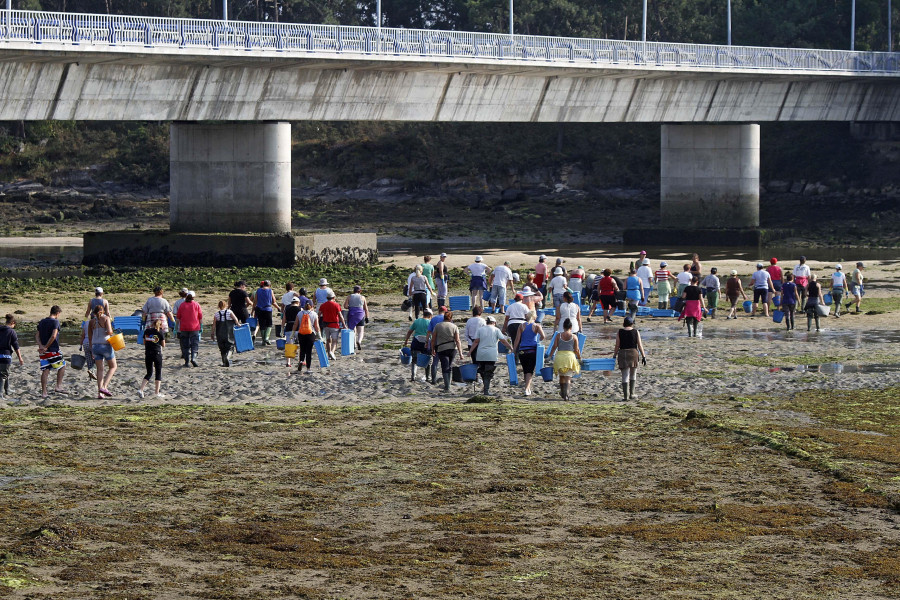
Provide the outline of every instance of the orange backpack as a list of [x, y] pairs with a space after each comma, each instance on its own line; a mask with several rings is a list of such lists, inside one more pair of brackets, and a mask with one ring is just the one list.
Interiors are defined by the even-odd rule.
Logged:
[[311, 326], [311, 321], [309, 313], [304, 313], [302, 316], [298, 331], [299, 334], [304, 335], [312, 334], [313, 330]]

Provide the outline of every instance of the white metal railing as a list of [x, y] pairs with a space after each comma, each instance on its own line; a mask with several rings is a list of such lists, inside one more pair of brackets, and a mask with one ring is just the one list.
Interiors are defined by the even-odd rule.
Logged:
[[900, 73], [900, 53], [704, 45], [515, 35], [465, 32], [299, 24], [249, 22], [0, 10], [0, 41], [32, 42], [36, 47], [45, 42], [62, 43], [77, 48], [89, 45], [113, 48], [166, 48], [174, 51], [196, 49], [237, 49], [258, 53], [313, 53], [376, 56], [434, 57], [487, 60], [518, 63], [535, 61], [574, 65], [591, 64], [653, 66], [689, 70], [693, 68], [754, 69], [769, 71], [833, 71], [867, 73]]

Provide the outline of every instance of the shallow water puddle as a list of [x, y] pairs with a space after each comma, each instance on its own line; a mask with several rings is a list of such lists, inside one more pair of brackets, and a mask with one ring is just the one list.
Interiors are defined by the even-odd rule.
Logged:
[[900, 364], [848, 364], [834, 362], [829, 363], [806, 365], [798, 365], [794, 367], [774, 367], [769, 369], [769, 372], [775, 373], [784, 371], [789, 372], [793, 371], [811, 373], [836, 374], [867, 373], [883, 373], [900, 371]]
[[[888, 343], [900, 343], [900, 330], [872, 330], [864, 331], [832, 330], [825, 330], [817, 332], [795, 331], [789, 331], [778, 329], [770, 329], [730, 330], [709, 328], [701, 335], [705, 339], [748, 340], [773, 341], [813, 342], [826, 341], [838, 342], [849, 348], [859, 348], [865, 345]], [[648, 329], [641, 327], [641, 337], [646, 340], [674, 340], [687, 337], [686, 332], [682, 331], [677, 332]]]

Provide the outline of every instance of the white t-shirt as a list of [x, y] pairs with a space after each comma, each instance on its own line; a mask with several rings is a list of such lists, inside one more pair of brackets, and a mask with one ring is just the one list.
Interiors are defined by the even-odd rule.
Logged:
[[496, 267], [493, 271], [493, 285], [505, 288], [507, 287], [508, 283], [512, 278], [512, 271], [504, 265]]
[[676, 278], [678, 284], [690, 285], [692, 281], [693, 274], [688, 271], [683, 271], [678, 274]]
[[500, 339], [504, 339], [507, 337], [495, 326], [484, 325], [477, 330], [476, 337], [479, 341], [478, 347], [476, 351], [476, 360], [480, 362], [483, 361], [496, 361], [498, 358], [498, 343]]
[[809, 266], [805, 264], [797, 264], [792, 271], [794, 277], [804, 277], [809, 278], [811, 274]]
[[753, 274], [751, 278], [753, 283], [754, 289], [768, 289], [771, 277], [767, 271], [763, 269], [759, 269]]
[[567, 317], [571, 321], [573, 334], [579, 332], [578, 320], [578, 316], [580, 313], [580, 307], [574, 303], [562, 302], [558, 308], [559, 322], [557, 331], [561, 333], [564, 329], [564, 323]]
[[299, 299], [299, 295], [296, 291], [292, 290], [287, 292], [283, 295], [281, 300], [281, 304], [286, 307], [290, 305], [291, 301], [294, 297], [298, 297]]
[[527, 315], [530, 311], [529, 307], [522, 302], [515, 302], [508, 306], [507, 309], [508, 323], [524, 322]]
[[473, 317], [468, 319], [465, 326], [464, 333], [467, 342], [470, 347], [472, 345], [479, 329], [485, 325], [485, 319], [479, 316], [480, 317]]
[[836, 271], [832, 276], [833, 282], [832, 287], [846, 287], [846, 278], [842, 271]]
[[642, 287], [646, 289], [651, 287], [651, 281], [653, 277], [653, 271], [648, 265], [644, 265], [637, 269], [636, 275], [641, 281]]
[[480, 276], [484, 276], [484, 275], [488, 268], [484, 263], [480, 262], [476, 262], [469, 265], [468, 268], [472, 275], [477, 277]]
[[551, 280], [549, 284], [552, 294], [562, 294], [566, 291], [567, 287], [567, 281], [565, 277], [561, 275], [557, 275]]

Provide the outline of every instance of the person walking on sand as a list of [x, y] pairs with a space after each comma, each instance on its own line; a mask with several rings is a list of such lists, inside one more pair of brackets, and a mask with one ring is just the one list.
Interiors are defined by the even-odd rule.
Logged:
[[436, 295], [435, 281], [433, 276], [434, 272], [434, 266], [430, 264], [431, 258], [430, 254], [423, 257], [423, 262], [420, 266], [422, 267], [422, 275], [428, 280], [429, 288], [432, 292], [427, 299], [427, 305], [431, 308], [431, 297]]
[[490, 386], [496, 367], [496, 362], [499, 356], [498, 343], [503, 343], [511, 352], [512, 346], [508, 338], [496, 326], [496, 319], [490, 315], [485, 318], [485, 325], [478, 330], [471, 352], [479, 366], [478, 371], [482, 378], [483, 386], [483, 395], [490, 395]]
[[819, 304], [825, 306], [823, 294], [820, 285], [817, 281], [816, 275], [812, 273], [807, 288], [808, 297], [804, 307], [807, 317], [807, 331], [811, 330], [812, 321], [815, 320], [816, 328], [816, 332], [820, 331], [820, 326], [818, 308]]
[[[860, 314], [860, 303], [865, 293], [864, 286], [864, 276], [863, 271], [865, 267], [863, 262], [856, 262], [856, 268], [851, 275], [851, 293], [854, 297], [855, 301], [856, 314]], [[852, 301], [847, 303], [846, 308], [849, 314], [850, 305], [854, 302]]]
[[[603, 277], [598, 281], [599, 297], [603, 310], [604, 324], [612, 321], [611, 315], [615, 311], [616, 303], [616, 293], [620, 289], [617, 283], [613, 277], [611, 269], [607, 268], [603, 270]], [[593, 313], [594, 306], [591, 306], [591, 312]]]
[[233, 363], [231, 358], [235, 343], [234, 338], [234, 327], [241, 324], [238, 318], [232, 310], [227, 308], [227, 304], [224, 300], [218, 302], [218, 309], [214, 315], [214, 324], [211, 339], [216, 342], [220, 351], [223, 367], [231, 367]]
[[636, 269], [629, 269], [629, 275], [625, 282], [626, 288], [626, 297], [628, 314], [634, 321], [639, 305], [645, 304], [645, 298], [642, 283], [636, 273]]
[[262, 331], [262, 345], [265, 346], [271, 345], [270, 337], [273, 326], [273, 315], [275, 304], [274, 294], [269, 280], [262, 280], [253, 297], [253, 313], [257, 320], [257, 326], [253, 334], [254, 338], [257, 332]]
[[717, 310], [718, 300], [721, 289], [721, 283], [717, 275], [717, 267], [712, 267], [709, 275], [705, 277], [701, 283], [701, 290], [705, 292], [705, 296], [710, 318], [715, 320]]
[[[501, 330], [511, 340], [516, 340], [518, 329], [525, 323], [528, 312], [532, 310], [525, 302], [525, 297], [523, 293], [517, 293], [514, 297], [514, 302], [509, 305]], [[526, 290], [530, 293], [529, 298], [533, 298], [533, 292]]]
[[87, 320], [93, 313], [93, 308], [98, 305], [102, 306], [105, 314], [109, 317], [111, 315], [108, 302], [104, 297], [104, 290], [100, 287], [95, 287], [95, 297], [90, 300], [84, 316]]
[[844, 292], [847, 288], [847, 281], [842, 269], [842, 265], [838, 263], [835, 267], [835, 271], [832, 275], [832, 287], [831, 292], [833, 304], [835, 308], [835, 317], [840, 319], [841, 306], [841, 302], [843, 298]]
[[546, 295], [546, 291], [543, 285], [547, 282], [548, 268], [546, 261], [547, 257], [543, 254], [539, 256], [539, 260], [534, 269], [534, 278], [533, 282], [544, 295]]
[[355, 285], [352, 292], [344, 302], [344, 306], [347, 310], [347, 328], [353, 330], [356, 334], [356, 349], [358, 353], [362, 349], [362, 341], [366, 334], [366, 325], [369, 321], [369, 304], [366, 300], [366, 297], [362, 295], [362, 287]]
[[469, 287], [472, 306], [483, 306], [483, 298], [486, 287], [486, 277], [490, 270], [483, 262], [482, 256], [479, 255], [475, 257], [475, 262], [466, 267], [466, 271], [470, 274], [470, 282]]
[[692, 276], [696, 276], [699, 279], [702, 275], [702, 266], [700, 262], [699, 254], [695, 253], [692, 256], [692, 260], [689, 270]]
[[174, 320], [174, 316], [173, 311], [167, 300], [163, 296], [163, 288], [157, 285], [153, 290], [154, 295], [145, 302], [141, 309], [143, 322], [147, 325], [153, 324], [162, 319], [162, 323], [160, 331], [164, 337], [169, 332], [168, 320]]
[[[411, 382], [415, 382], [417, 374], [417, 362], [418, 354], [428, 352], [427, 343], [430, 321], [434, 312], [427, 307], [423, 313], [423, 317], [418, 318], [411, 323], [406, 335], [403, 346], [410, 347], [412, 359], [411, 364]], [[428, 371], [426, 366], [426, 380], [428, 377]]]
[[806, 263], [807, 259], [804, 255], [799, 258], [799, 264], [794, 267], [792, 271], [794, 276], [794, 280], [800, 294], [800, 304], [801, 306], [805, 305], [807, 294], [807, 288], [811, 274], [811, 271], [809, 267]]
[[335, 352], [340, 342], [340, 330], [347, 327], [342, 311], [341, 305], [336, 302], [334, 291], [329, 291], [325, 302], [318, 307], [319, 318], [323, 327], [326, 351], [332, 360], [336, 359]]
[[[296, 291], [295, 291], [293, 282], [288, 282], [285, 286], [286, 292], [282, 295], [280, 303], [280, 308], [282, 315], [282, 334], [286, 337], [291, 328], [286, 317], [286, 311], [294, 298], [300, 299], [300, 294]], [[300, 306], [298, 302], [298, 311]]]
[[613, 355], [613, 359], [617, 361], [617, 365], [621, 372], [622, 380], [623, 401], [633, 400], [638, 366], [639, 362], [646, 366], [645, 353], [639, 331], [634, 328], [634, 321], [626, 316], [623, 323], [623, 327], [618, 331]]
[[179, 340], [185, 367], [191, 366], [198, 367], [196, 360], [199, 349], [203, 313], [199, 303], [195, 301], [195, 292], [189, 290], [185, 297], [185, 302], [179, 307], [178, 316], [180, 325], [179, 334]]
[[459, 361], [463, 360], [459, 328], [454, 324], [452, 311], [445, 311], [443, 320], [434, 327], [431, 340], [433, 361], [440, 362], [445, 392], [449, 392], [454, 358], [458, 356]]
[[774, 291], [767, 300], [767, 304], [772, 302], [777, 297], [779, 301], [778, 304], [780, 304], [780, 298], [783, 280], [783, 272], [780, 266], [778, 266], [778, 260], [775, 256], [770, 259], [770, 264], [766, 269], [770, 276]]
[[569, 390], [571, 379], [580, 372], [581, 355], [576, 336], [572, 331], [574, 325], [570, 319], [566, 319], [563, 323], [563, 331], [555, 337], [549, 353], [552, 357], [555, 353], [553, 364], [554, 373], [559, 377], [560, 395], [563, 400], [569, 400]]
[[9, 390], [9, 378], [13, 355], [18, 358], [19, 366], [23, 366], [24, 362], [21, 353], [16, 332], [14, 331], [16, 324], [16, 318], [11, 314], [6, 314], [4, 320], [4, 325], [0, 326], [0, 398], [8, 398], [10, 393]]
[[[246, 289], [246, 282], [243, 280], [235, 281], [234, 288], [229, 294], [229, 308], [237, 318], [237, 323], [246, 323], [250, 316], [250, 310], [253, 305], [249, 295]], [[177, 315], [180, 306], [174, 308]], [[183, 290], [186, 297], [188, 290]]]
[[334, 294], [333, 290], [329, 287], [329, 283], [327, 279], [323, 277], [318, 281], [318, 288], [314, 291], [313, 302], [314, 307], [317, 309], [324, 303], [328, 301], [328, 293]]
[[446, 263], [447, 254], [442, 252], [434, 268], [434, 279], [436, 287], [437, 303], [438, 307], [445, 305], [447, 303], [449, 278], [449, 269]]
[[765, 317], [769, 317], [768, 305], [768, 301], [770, 294], [774, 293], [774, 289], [771, 278], [768, 272], [764, 268], [764, 266], [762, 262], [756, 264], [756, 270], [751, 277], [753, 288], [753, 305], [750, 317], [755, 317], [758, 306], [763, 312]]
[[309, 374], [310, 370], [314, 345], [316, 340], [320, 337], [321, 333], [317, 315], [313, 308], [313, 304], [311, 300], [307, 299], [295, 320], [293, 330], [296, 335], [298, 346], [299, 346], [297, 371], [301, 373], [304, 361], [306, 365], [306, 373]]
[[507, 293], [507, 289], [513, 290], [513, 275], [509, 261], [505, 261], [503, 264], [495, 268], [490, 275], [491, 293], [489, 303], [490, 307], [500, 314], [505, 312]]
[[561, 334], [564, 330], [563, 323], [568, 319], [572, 324], [572, 333], [577, 333], [583, 329], [581, 321], [581, 316], [580, 307], [574, 303], [574, 299], [570, 291], [565, 291], [562, 297], [562, 301], [557, 310], [554, 329]]
[[[435, 327], [443, 321], [446, 313], [450, 310], [448, 306], [438, 308], [438, 314], [432, 317], [429, 322], [428, 331], [426, 335], [426, 349], [428, 353], [433, 354], [433, 339]], [[436, 386], [436, 378], [438, 366], [438, 360], [432, 359], [429, 369], [426, 369], [425, 378], [426, 382]]]
[[[677, 284], [677, 291], [676, 296], [679, 298], [683, 297], [683, 293], [685, 288], [690, 285], [693, 277], [691, 270], [692, 265], [686, 262], [683, 266], [683, 271], [676, 276]], [[698, 282], [699, 280], [699, 274], [698, 276]]]
[[[285, 336], [285, 343], [289, 343], [296, 344], [296, 335], [294, 331], [297, 315], [301, 312], [300, 298], [295, 296], [291, 299], [289, 305], [283, 310], [283, 316], [286, 320]], [[286, 354], [286, 368], [292, 368], [292, 356]]]
[[165, 319], [165, 317], [160, 317], [155, 320], [150, 322], [150, 327], [145, 328], [143, 334], [143, 341], [145, 352], [145, 365], [147, 372], [142, 381], [138, 394], [141, 399], [145, 397], [144, 390], [155, 370], [154, 388], [156, 397], [161, 397], [160, 388], [162, 379], [161, 374], [163, 361], [162, 350], [165, 346], [165, 336], [162, 330]]
[[654, 274], [651, 268], [649, 259], [644, 258], [642, 264], [636, 270], [636, 276], [640, 279], [643, 292], [643, 299], [641, 303], [642, 306], [647, 306], [650, 301], [650, 296], [652, 289], [652, 282], [654, 278]]
[[666, 309], [669, 305], [669, 297], [672, 292], [672, 288], [671, 283], [677, 281], [674, 275], [668, 270], [666, 261], [661, 261], [658, 269], [655, 273], [655, 280], [657, 285], [658, 301], [658, 309]]
[[552, 298], [554, 308], [558, 308], [562, 300], [563, 293], [568, 289], [568, 283], [561, 265], [553, 268], [553, 277], [550, 281], [547, 287], [548, 291], [548, 295]]
[[[50, 371], [56, 370], [56, 382], [55, 393], [66, 394], [62, 386], [66, 364], [59, 347], [59, 339], [60, 325], [59, 318], [61, 311], [59, 306], [55, 305], [50, 308], [50, 315], [39, 322], [35, 336], [40, 361], [41, 379], [41, 395], [45, 400], [48, 395], [48, 383]], [[94, 304], [94, 310], [103, 311], [103, 304]]]
[[174, 302], [172, 306], [172, 313], [174, 317], [175, 325], [173, 333], [177, 336], [179, 329], [179, 325], [177, 316], [178, 310], [183, 302], [186, 295], [189, 290], [186, 288], [182, 288], [179, 292], [179, 299]]
[[569, 289], [574, 293], [578, 293], [579, 298], [583, 298], [584, 285], [584, 279], [586, 276], [585, 268], [581, 265], [579, 265], [569, 273]]
[[421, 265], [417, 265], [413, 276], [410, 280], [409, 289], [416, 318], [419, 318], [420, 310], [424, 311], [425, 308], [428, 308], [427, 300], [428, 294], [431, 290], [428, 280], [423, 274]]
[[89, 330], [89, 340], [97, 371], [98, 399], [114, 396], [108, 389], [112, 378], [117, 369], [115, 352], [107, 339], [114, 334], [110, 317], [105, 314], [101, 305], [95, 305], [90, 321]]
[[798, 286], [793, 282], [794, 277], [792, 273], [785, 274], [785, 281], [782, 287], [781, 309], [784, 313], [784, 320], [788, 331], [795, 328], [794, 316], [795, 318], [795, 308], [798, 302], [799, 295]]
[[689, 337], [697, 337], [698, 324], [702, 319], [702, 313], [704, 306], [704, 302], [697, 277], [693, 275], [691, 284], [684, 289], [682, 296], [685, 302], [685, 305], [679, 320], [684, 319], [687, 326]]
[[467, 352], [471, 354], [473, 345], [477, 335], [478, 330], [485, 325], [485, 320], [482, 316], [483, 312], [483, 308], [479, 306], [472, 307], [472, 317], [468, 318], [464, 330], [464, 334], [467, 344]]
[[746, 302], [747, 298], [737, 271], [733, 269], [730, 276], [726, 281], [726, 290], [725, 288], [726, 297], [730, 304], [730, 309], [726, 319], [736, 319], [737, 304], [739, 296]]
[[536, 314], [533, 310], [527, 313], [525, 324], [517, 329], [513, 345], [514, 351], [522, 367], [525, 387], [524, 396], [530, 396], [532, 392], [531, 385], [537, 365], [537, 344], [546, 338], [541, 324], [535, 322]]

